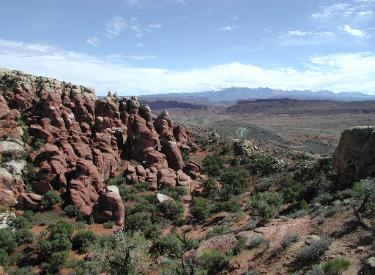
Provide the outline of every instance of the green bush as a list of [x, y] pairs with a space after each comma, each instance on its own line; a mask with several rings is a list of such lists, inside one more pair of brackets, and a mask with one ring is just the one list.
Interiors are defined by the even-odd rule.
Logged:
[[146, 212], [135, 212], [137, 213], [132, 213], [126, 216], [126, 220], [125, 227], [126, 230], [132, 232], [141, 231], [144, 235], [145, 237], [150, 239], [154, 239], [158, 238], [161, 234], [161, 230], [158, 224], [154, 223], [153, 222], [151, 218], [151, 214]]
[[13, 227], [16, 229], [30, 229], [31, 227], [31, 225], [30, 220], [22, 216], [19, 216], [12, 220], [11, 225]]
[[327, 237], [324, 237], [318, 240], [312, 241], [310, 245], [305, 247], [297, 254], [295, 262], [302, 264], [309, 264], [314, 261], [318, 259], [323, 255], [326, 250], [328, 250], [333, 240]]
[[241, 202], [240, 202], [237, 200], [233, 199], [231, 200], [220, 202], [215, 203], [212, 210], [213, 213], [217, 213], [222, 211], [224, 212], [228, 212], [233, 213], [242, 211], [241, 210]]
[[48, 229], [50, 233], [51, 238], [53, 238], [56, 236], [60, 235], [70, 238], [74, 230], [74, 227], [70, 222], [66, 221], [59, 221], [54, 224], [50, 224], [48, 227]]
[[212, 177], [216, 177], [220, 176], [224, 163], [224, 161], [222, 157], [218, 155], [210, 155], [212, 156], [207, 156], [203, 159], [202, 164], [202, 168], [203, 172]]
[[215, 198], [218, 193], [218, 187], [216, 182], [214, 178], [209, 177], [207, 180], [203, 181], [202, 186], [203, 191], [202, 192], [202, 196], [208, 198]]
[[350, 262], [344, 259], [340, 258], [334, 258], [336, 259], [329, 260], [322, 265], [322, 269], [324, 273], [324, 275], [340, 275], [350, 267]]
[[273, 192], [264, 192], [262, 193], [258, 193], [250, 197], [249, 203], [248, 206], [251, 214], [257, 216], [262, 220], [260, 221], [266, 222], [277, 215], [278, 212], [283, 203], [283, 200], [281, 195], [277, 193]]
[[125, 183], [126, 183], [126, 181], [123, 176], [115, 176], [117, 177], [113, 177], [108, 181], [107, 185], [112, 185], [119, 186]]
[[14, 235], [17, 243], [20, 244], [32, 243], [34, 239], [34, 237], [32, 233], [29, 229], [25, 228], [21, 228], [23, 229], [19, 229], [14, 232]]
[[353, 190], [354, 196], [358, 202], [359, 206], [358, 211], [364, 213], [371, 213], [375, 211], [375, 180], [373, 179], [364, 179], [360, 181], [355, 183], [354, 182]]
[[181, 197], [187, 194], [185, 187], [181, 186], [174, 187], [166, 186], [160, 190], [160, 194], [161, 193], [170, 197], [177, 201], [181, 201]]
[[149, 256], [149, 250], [150, 244], [143, 236], [140, 232], [127, 232], [125, 233], [120, 233], [109, 237], [102, 241], [101, 245], [94, 251], [92, 261], [101, 263], [100, 264], [101, 271], [107, 274], [112, 274], [116, 275], [125, 274], [148, 274], [151, 263]]
[[73, 238], [72, 242], [73, 246], [73, 249], [77, 250], [80, 253], [87, 253], [91, 247], [93, 247], [94, 244], [97, 238], [94, 232], [93, 232], [89, 230], [84, 230], [86, 231], [81, 231], [76, 234]]
[[245, 167], [249, 170], [251, 174], [258, 174], [264, 176], [268, 175], [278, 170], [278, 162], [273, 156], [260, 153], [253, 153], [249, 158], [244, 161]]
[[300, 238], [300, 236], [296, 233], [287, 233], [284, 237], [282, 241], [282, 245], [283, 249], [287, 249], [291, 244], [297, 242]]
[[221, 181], [223, 185], [221, 191], [221, 195], [224, 197], [228, 197], [231, 195], [238, 195], [242, 193], [247, 189], [248, 185], [248, 181], [249, 175], [247, 171], [240, 168], [234, 167], [233, 168], [229, 168], [225, 170], [220, 178]]
[[285, 176], [281, 183], [280, 193], [282, 194], [284, 202], [287, 203], [295, 203], [300, 200], [301, 194], [303, 190], [303, 188], [302, 184], [296, 181], [293, 176], [289, 175]]
[[233, 254], [236, 255], [240, 254], [242, 250], [243, 251], [246, 247], [246, 241], [247, 241], [245, 237], [241, 236], [238, 236], [237, 239], [237, 241], [235, 245], [232, 250]]
[[215, 250], [213, 251], [205, 251], [198, 259], [198, 264], [200, 267], [208, 272], [208, 274], [217, 274], [227, 268], [229, 263], [229, 260], [227, 256]]
[[50, 190], [50, 191], [43, 195], [42, 201], [41, 203], [44, 209], [49, 209], [56, 204], [61, 203], [61, 199], [59, 195], [56, 191]]
[[270, 180], [265, 180], [255, 185], [254, 186], [254, 191], [255, 193], [259, 193], [264, 192], [269, 190], [272, 185], [272, 181]]
[[166, 255], [173, 258], [179, 257], [182, 255], [183, 251], [183, 243], [179, 237], [175, 235], [171, 234], [173, 235], [163, 236], [157, 239], [154, 243], [151, 249], [151, 253], [158, 255]]
[[105, 229], [112, 229], [114, 227], [115, 223], [112, 221], [111, 221], [104, 223], [103, 226]]
[[267, 247], [269, 246], [269, 241], [262, 236], [261, 235], [257, 235], [253, 237], [249, 240], [247, 247], [248, 245], [248, 248], [254, 248], [262, 246]]
[[208, 239], [218, 235], [222, 235], [226, 233], [227, 231], [228, 233], [228, 229], [224, 226], [216, 226], [218, 227], [214, 227], [212, 230], [208, 231], [205, 237], [205, 239]]
[[2, 228], [4, 229], [0, 229], [0, 248], [8, 253], [10, 253], [14, 252], [15, 248], [17, 247], [17, 243], [14, 235], [12, 231], [8, 228]]
[[37, 150], [41, 148], [45, 143], [43, 139], [38, 138], [34, 140], [33, 144], [33, 148]]
[[25, 267], [21, 267], [23, 268], [16, 267], [12, 267], [7, 269], [7, 271], [8, 275], [26, 275], [33, 274], [33, 268], [32, 266], [29, 266]]
[[184, 209], [182, 203], [174, 201], [175, 200], [166, 200], [158, 205], [159, 210], [170, 220], [172, 220], [176, 221], [180, 219], [181, 219]]
[[211, 203], [208, 199], [201, 197], [195, 197], [194, 199], [193, 197], [192, 207], [190, 208], [190, 212], [196, 222], [200, 222], [208, 218], [211, 208]]
[[2, 248], [0, 248], [0, 266], [4, 266], [8, 265], [10, 261], [7, 251], [6, 251]]
[[56, 274], [59, 269], [65, 265], [68, 256], [68, 252], [64, 251], [62, 252], [60, 252], [52, 253], [50, 259], [48, 263], [46, 263], [42, 264], [42, 268], [46, 270], [48, 273], [52, 274]]

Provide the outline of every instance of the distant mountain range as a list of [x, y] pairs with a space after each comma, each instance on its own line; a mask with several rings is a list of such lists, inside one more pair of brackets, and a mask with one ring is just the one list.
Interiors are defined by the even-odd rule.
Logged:
[[182, 102], [186, 102], [196, 104], [202, 104], [204, 105], [209, 104], [224, 105], [241, 100], [274, 99], [286, 98], [300, 100], [327, 100], [350, 101], [358, 101], [375, 100], [375, 95], [369, 95], [358, 92], [348, 92], [336, 93], [329, 91], [317, 91], [315, 92], [307, 90], [295, 90], [289, 91], [266, 88], [228, 88], [220, 91], [211, 91], [192, 93], [173, 93], [149, 95], [140, 96], [141, 99], [150, 101], [159, 100], [174, 100]]

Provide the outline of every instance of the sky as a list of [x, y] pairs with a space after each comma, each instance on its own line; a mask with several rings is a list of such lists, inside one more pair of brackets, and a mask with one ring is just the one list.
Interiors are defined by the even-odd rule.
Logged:
[[218, 90], [230, 87], [267, 87], [286, 90], [330, 90], [336, 92], [349, 92], [354, 91], [375, 94], [375, 0], [342, 0], [336, 1], [298, 0], [77, 0], [0, 0], [0, 68], [15, 69], [32, 74], [46, 76], [95, 88], [98, 95], [105, 95], [109, 90], [120, 95], [131, 95]]

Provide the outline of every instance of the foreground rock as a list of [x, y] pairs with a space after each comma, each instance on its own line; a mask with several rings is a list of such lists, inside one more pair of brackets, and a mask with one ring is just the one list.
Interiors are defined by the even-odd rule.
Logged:
[[333, 164], [338, 176], [340, 183], [343, 187], [350, 187], [353, 183], [355, 181], [368, 177], [375, 177], [375, 126], [359, 126], [357, 127], [349, 128], [342, 133], [339, 144], [333, 155]]
[[100, 194], [97, 202], [94, 209], [94, 213], [96, 220], [101, 221], [99, 222], [113, 221], [120, 226], [124, 224], [124, 218], [125, 214], [124, 207], [118, 188], [112, 185], [107, 187]]

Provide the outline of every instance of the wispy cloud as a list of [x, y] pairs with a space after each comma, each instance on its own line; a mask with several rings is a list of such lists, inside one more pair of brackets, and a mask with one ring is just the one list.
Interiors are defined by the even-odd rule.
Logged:
[[130, 56], [125, 56], [129, 59], [137, 61], [148, 60], [153, 59], [157, 59], [157, 56], [151, 55], [132, 55]]
[[231, 26], [224, 26], [220, 28], [220, 31], [232, 31], [234, 28]]
[[360, 37], [364, 37], [366, 34], [366, 32], [360, 29], [356, 29], [351, 27], [352, 26], [346, 25], [339, 27], [340, 30], [349, 34], [353, 36]]
[[289, 36], [305, 36], [309, 34], [309, 33], [304, 31], [298, 30], [289, 30], [288, 33]]
[[162, 27], [164, 25], [160, 23], [155, 23], [153, 24], [149, 24], [148, 27], [154, 29], [158, 29]]
[[90, 44], [91, 46], [96, 47], [99, 45], [100, 41], [100, 39], [99, 38], [95, 36], [90, 36], [92, 37], [88, 37], [86, 40], [86, 43]]
[[[33, 74], [47, 76], [93, 87], [101, 94], [105, 94], [109, 89], [125, 95], [147, 93], [157, 93], [166, 91], [175, 92], [192, 92], [237, 86], [244, 87], [267, 87], [287, 90], [292, 89], [330, 90], [338, 92], [345, 91], [360, 91], [375, 94], [375, 52], [343, 53], [311, 57], [303, 61], [303, 69], [284, 67], [268, 68], [235, 62], [196, 69], [178, 70], [169, 70], [161, 68], [154, 68], [134, 66], [124, 63], [114, 62], [106, 58], [98, 58], [83, 53], [68, 51], [47, 45], [5, 40], [0, 40], [0, 65], [8, 68], [22, 70]], [[54, 66], [58, 62], [59, 66]]]
[[114, 16], [106, 22], [106, 31], [107, 35], [111, 37], [120, 35], [120, 34], [126, 27], [126, 23], [125, 19], [119, 16]]

